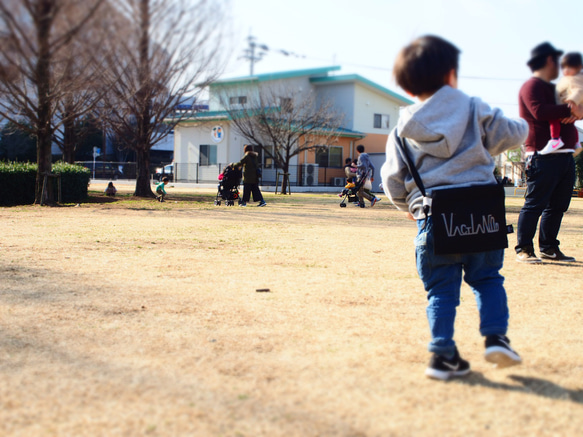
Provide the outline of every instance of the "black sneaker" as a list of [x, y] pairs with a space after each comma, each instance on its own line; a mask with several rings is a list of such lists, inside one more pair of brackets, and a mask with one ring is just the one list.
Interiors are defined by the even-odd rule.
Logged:
[[568, 262], [574, 262], [577, 260], [573, 257], [567, 256], [560, 251], [558, 247], [557, 248], [553, 248], [541, 250], [541, 258], [547, 260], [559, 261]]
[[537, 257], [532, 249], [522, 249], [521, 251], [517, 253], [517, 257], [516, 258], [518, 262], [527, 263], [542, 263], [541, 259]]
[[493, 363], [496, 368], [503, 368], [521, 364], [522, 361], [519, 355], [511, 348], [509, 339], [504, 335], [491, 335], [486, 336], [485, 345], [486, 349], [485, 352], [485, 358], [488, 362]]
[[443, 380], [447, 380], [452, 377], [467, 375], [471, 371], [469, 362], [461, 358], [456, 348], [455, 354], [451, 359], [447, 359], [446, 357], [435, 354], [431, 357], [429, 365], [425, 371], [426, 376], [433, 379]]

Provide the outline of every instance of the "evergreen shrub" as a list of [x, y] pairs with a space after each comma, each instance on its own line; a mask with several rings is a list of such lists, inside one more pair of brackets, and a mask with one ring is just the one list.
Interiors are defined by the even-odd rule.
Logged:
[[576, 185], [579, 189], [583, 188], [583, 153], [579, 153], [575, 158], [576, 171], [577, 179]]
[[0, 185], [2, 192], [0, 196], [0, 206], [6, 206], [28, 204], [34, 204], [36, 175], [37, 171], [37, 164], [17, 162], [0, 162]]
[[[52, 165], [52, 173], [61, 175], [61, 199], [62, 203], [78, 203], [87, 199], [88, 192], [88, 188], [90, 180], [90, 170], [80, 165], [69, 164], [62, 162], [58, 162]], [[56, 178], [50, 178], [52, 179], [54, 186], [55, 199], [57, 196], [58, 190]]]
[[[36, 163], [6, 162], [0, 162], [0, 187], [2, 187], [2, 194], [0, 197], [0, 206], [5, 206], [33, 204], [35, 199], [35, 192], [36, 176], [38, 167]], [[58, 162], [52, 165], [52, 174], [61, 174], [61, 203], [77, 203], [83, 201], [87, 198], [89, 181], [90, 181], [90, 171], [86, 168], [78, 165], [74, 165], [61, 162]], [[55, 200], [57, 200], [58, 192], [58, 185], [57, 178], [50, 178], [49, 180], [53, 185]]]

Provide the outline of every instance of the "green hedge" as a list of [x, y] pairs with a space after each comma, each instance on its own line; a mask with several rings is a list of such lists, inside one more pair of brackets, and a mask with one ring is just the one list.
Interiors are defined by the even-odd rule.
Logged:
[[583, 153], [581, 153], [575, 157], [575, 161], [577, 178], [577, 188], [583, 188]]
[[[88, 188], [91, 175], [90, 170], [80, 165], [69, 164], [62, 162], [58, 162], [52, 165], [52, 172], [61, 175], [61, 187], [62, 203], [77, 203], [86, 200], [88, 193]], [[57, 184], [56, 179], [53, 179], [55, 192], [57, 194]]]
[[[0, 184], [3, 193], [0, 197], [0, 205], [4, 206], [30, 204], [34, 203], [37, 168], [37, 163], [0, 162]], [[66, 164], [62, 162], [58, 162], [52, 165], [52, 174], [61, 174], [61, 199], [62, 203], [77, 203], [83, 201], [87, 198], [88, 188], [90, 177], [90, 172], [87, 168], [77, 165]], [[58, 187], [56, 178], [49, 178], [53, 185], [55, 200], [57, 200]]]
[[35, 184], [37, 169], [37, 164], [14, 162], [0, 162], [0, 187], [2, 187], [2, 194], [0, 197], [0, 205], [5, 206], [11, 205], [28, 204], [34, 203], [35, 191]]

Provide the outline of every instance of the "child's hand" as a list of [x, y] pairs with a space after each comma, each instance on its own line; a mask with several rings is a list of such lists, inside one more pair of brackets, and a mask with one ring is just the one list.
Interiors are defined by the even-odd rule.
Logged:
[[570, 101], [568, 103], [569, 107], [571, 110], [572, 117], [569, 118], [575, 118], [575, 120], [579, 120], [583, 119], [583, 106], [581, 105], [576, 105], [574, 102]]
[[415, 219], [411, 213], [409, 212], [407, 212], [406, 215], [408, 219], [415, 221]]

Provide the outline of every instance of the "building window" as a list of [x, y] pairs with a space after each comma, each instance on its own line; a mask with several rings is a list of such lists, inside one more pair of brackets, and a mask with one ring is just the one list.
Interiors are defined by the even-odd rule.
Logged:
[[217, 165], [217, 145], [200, 145], [199, 165], [204, 166]]
[[292, 98], [284, 97], [279, 97], [279, 105], [282, 111], [287, 112], [291, 112], [293, 108], [293, 102]]
[[374, 128], [383, 129], [390, 129], [390, 119], [389, 115], [385, 114], [374, 114]]
[[332, 146], [316, 150], [316, 162], [319, 166], [324, 167], [331, 167], [342, 168], [342, 154], [343, 150], [342, 147], [336, 146]]
[[245, 96], [235, 96], [229, 98], [229, 103], [230, 105], [234, 105], [238, 104], [243, 105], [247, 103], [247, 97]]
[[[274, 161], [271, 157], [274, 153], [274, 146], [264, 146], [262, 147], [254, 146], [254, 150], [258, 152], [258, 161], [261, 165], [263, 169], [268, 169], [274, 167]], [[268, 151], [271, 155], [271, 156], [267, 153]]]

